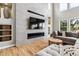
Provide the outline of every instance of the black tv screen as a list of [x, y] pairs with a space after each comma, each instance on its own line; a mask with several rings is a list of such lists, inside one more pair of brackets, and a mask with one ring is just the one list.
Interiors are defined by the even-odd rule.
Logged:
[[30, 17], [29, 20], [29, 29], [43, 29], [44, 27], [43, 28], [45, 20], [33, 17]]

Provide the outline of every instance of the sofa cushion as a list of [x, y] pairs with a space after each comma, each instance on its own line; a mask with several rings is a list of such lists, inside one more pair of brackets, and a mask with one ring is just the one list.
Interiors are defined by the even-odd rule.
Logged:
[[52, 32], [51, 37], [62, 36], [62, 32], [58, 31], [53, 31], [53, 34]]
[[52, 32], [51, 37], [53, 37], [57, 36], [54, 30], [53, 33]]
[[65, 35], [68, 37], [73, 37], [77, 38], [77, 33], [73, 32], [65, 32]]
[[56, 38], [60, 39], [64, 42], [63, 43], [70, 45], [74, 45], [77, 39], [78, 38], [70, 37], [66, 37], [60, 36], [56, 36]]
[[58, 36], [62, 36], [62, 32], [58, 31]]
[[79, 32], [77, 32], [77, 38], [79, 38]]

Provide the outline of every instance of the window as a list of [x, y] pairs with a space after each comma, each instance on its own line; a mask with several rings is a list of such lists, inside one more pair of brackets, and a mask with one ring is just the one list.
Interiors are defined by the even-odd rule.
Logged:
[[60, 22], [60, 31], [67, 31], [67, 20], [63, 20], [61, 21]]
[[67, 9], [67, 3], [60, 3], [60, 11], [68, 10]]
[[70, 3], [70, 8], [78, 7], [79, 5], [79, 3]]
[[[68, 20], [66, 24], [66, 20], [65, 22], [64, 20], [60, 22], [60, 30], [63, 31], [72, 31], [76, 32], [79, 31], [79, 18], [75, 18]], [[79, 3], [65, 3], [61, 4], [60, 2], [60, 11], [69, 10], [71, 8], [79, 7]]]
[[70, 27], [71, 31], [77, 32], [78, 30], [79, 32], [79, 19], [71, 19], [70, 22]]
[[60, 31], [69, 31], [78, 32], [79, 30], [79, 19], [70, 19], [69, 23], [67, 20], [64, 20], [60, 21]]

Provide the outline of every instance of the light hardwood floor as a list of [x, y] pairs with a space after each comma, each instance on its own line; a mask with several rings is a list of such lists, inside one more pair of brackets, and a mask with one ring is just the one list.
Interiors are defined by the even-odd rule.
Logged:
[[4, 49], [0, 49], [0, 56], [34, 56], [35, 54], [36, 53], [42, 49], [48, 46], [48, 40], [38, 40], [31, 43], [32, 44], [23, 45], [15, 47], [8, 48]]

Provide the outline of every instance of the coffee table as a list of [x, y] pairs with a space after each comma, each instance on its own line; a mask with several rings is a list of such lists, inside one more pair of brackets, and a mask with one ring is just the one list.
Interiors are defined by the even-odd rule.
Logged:
[[62, 40], [51, 37], [47, 39], [49, 40], [48, 41], [49, 45], [54, 44], [63, 44], [63, 41]]

